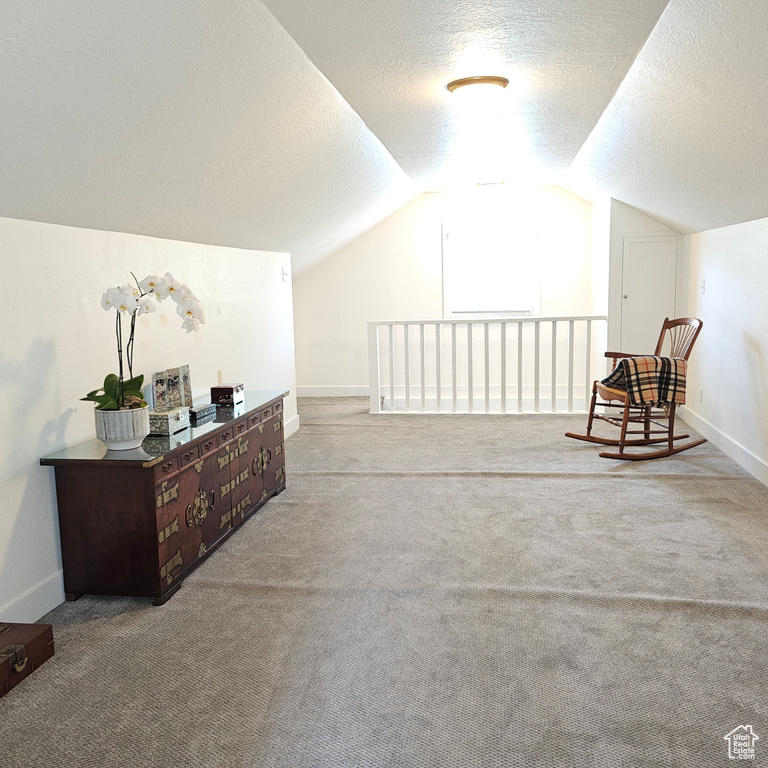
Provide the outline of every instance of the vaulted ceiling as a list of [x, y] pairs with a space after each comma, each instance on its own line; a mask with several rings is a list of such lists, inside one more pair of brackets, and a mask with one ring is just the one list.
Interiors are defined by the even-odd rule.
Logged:
[[347, 0], [129, 0], [99, 4], [90, 0], [3, 0], [0, 9], [0, 215], [198, 242], [292, 252], [295, 273], [301, 273], [424, 190], [441, 188], [456, 145], [459, 126], [444, 84], [456, 76], [501, 73], [518, 86], [514, 115], [521, 134], [510, 135], [509, 145], [521, 142], [545, 175], [584, 180], [686, 233], [768, 216], [768, 145], [762, 136], [768, 119], [768, 59], [763, 4], [757, 0]]
[[353, 0], [263, 0], [281, 24], [389, 150], [400, 166], [423, 187], [442, 186], [442, 173], [458, 137], [455, 112], [445, 85], [455, 78], [489, 74], [509, 77], [511, 92], [520, 77], [525, 81], [516, 106], [533, 154], [546, 169], [566, 169], [600, 118], [656, 23], [668, 1], [571, 0], [565, 3], [537, 0], [442, 0], [389, 0], [377, 3]]

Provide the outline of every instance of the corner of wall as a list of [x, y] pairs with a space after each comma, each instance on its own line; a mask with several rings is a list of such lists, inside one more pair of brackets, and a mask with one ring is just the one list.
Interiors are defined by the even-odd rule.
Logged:
[[286, 439], [298, 431], [300, 427], [300, 416], [297, 414], [286, 422], [284, 426], [284, 436]]

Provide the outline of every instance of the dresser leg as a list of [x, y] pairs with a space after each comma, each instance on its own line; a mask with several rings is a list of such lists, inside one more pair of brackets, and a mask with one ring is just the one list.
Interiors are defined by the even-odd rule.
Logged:
[[77, 593], [65, 592], [65, 598], [67, 602], [73, 602], [77, 600], [82, 597], [84, 593]]

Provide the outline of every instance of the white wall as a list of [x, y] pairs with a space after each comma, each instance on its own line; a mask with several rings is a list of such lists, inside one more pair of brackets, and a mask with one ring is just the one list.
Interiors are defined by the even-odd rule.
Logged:
[[34, 621], [63, 600], [63, 591], [53, 468], [40, 466], [38, 457], [94, 437], [93, 406], [78, 399], [101, 384], [106, 373], [117, 371], [113, 313], [106, 314], [98, 304], [105, 288], [129, 281], [131, 270], [141, 279], [148, 274], [169, 272], [192, 288], [204, 306], [208, 322], [196, 333], [186, 334], [170, 301], [157, 306], [158, 312], [138, 319], [133, 373], [148, 376], [154, 371], [189, 363], [194, 396], [204, 395], [222, 369], [226, 380], [240, 380], [250, 389], [283, 389], [292, 391], [285, 404], [287, 433], [297, 428], [291, 282], [282, 282], [282, 269], [290, 270], [289, 255], [209, 246], [123, 234], [0, 218], [0, 253], [2, 258], [4, 294], [0, 307], [2, 334], [0, 341], [0, 433], [4, 436], [0, 467], [0, 619], [15, 621]]
[[[367, 321], [439, 319], [443, 316], [442, 285], [442, 225], [465, 210], [466, 199], [445, 193], [425, 193], [297, 280], [294, 286], [294, 307], [296, 334], [297, 388], [300, 396], [368, 395]], [[564, 315], [590, 314], [605, 311], [604, 295], [594, 296], [593, 256], [591, 251], [593, 206], [574, 194], [555, 186], [520, 192], [518, 201], [511, 197], [510, 222], [518, 210], [532, 211], [539, 218], [553, 257], [543, 268], [541, 314]], [[605, 249], [601, 250], [598, 259], [599, 273], [605, 275]]]
[[296, 361], [298, 394], [308, 396], [366, 395], [368, 390], [367, 321], [396, 319], [429, 319], [442, 317], [441, 246], [441, 225], [446, 196], [442, 194], [425, 194], [408, 204], [296, 281], [294, 285], [294, 310], [296, 333]]
[[[687, 403], [683, 417], [764, 483], [768, 484], [768, 418], [765, 411], [768, 375], [768, 218], [685, 236], [679, 283], [679, 300], [685, 314], [703, 319], [704, 325], [690, 360]], [[699, 387], [703, 387], [703, 401], [699, 403]], [[705, 280], [705, 294], [701, 294], [701, 281]]]

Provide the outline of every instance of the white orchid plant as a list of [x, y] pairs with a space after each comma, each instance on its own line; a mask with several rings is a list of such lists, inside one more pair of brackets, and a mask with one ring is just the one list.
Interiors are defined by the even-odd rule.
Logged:
[[[205, 322], [205, 316], [199, 301], [186, 284], [176, 281], [169, 272], [163, 278], [152, 274], [140, 281], [131, 273], [137, 287], [128, 284], [107, 289], [102, 296], [101, 305], [105, 311], [116, 310], [116, 331], [119, 373], [107, 375], [102, 387], [91, 392], [81, 400], [96, 402], [97, 410], [119, 410], [140, 408], [148, 406], [142, 394], [143, 375], [134, 376], [132, 372], [136, 317], [157, 311], [153, 299], [161, 302], [170, 297], [176, 305], [177, 314], [183, 318], [182, 326], [188, 333], [198, 330], [201, 324]], [[130, 334], [124, 350], [128, 371], [128, 378], [124, 377], [122, 320], [124, 316], [130, 316]]]

